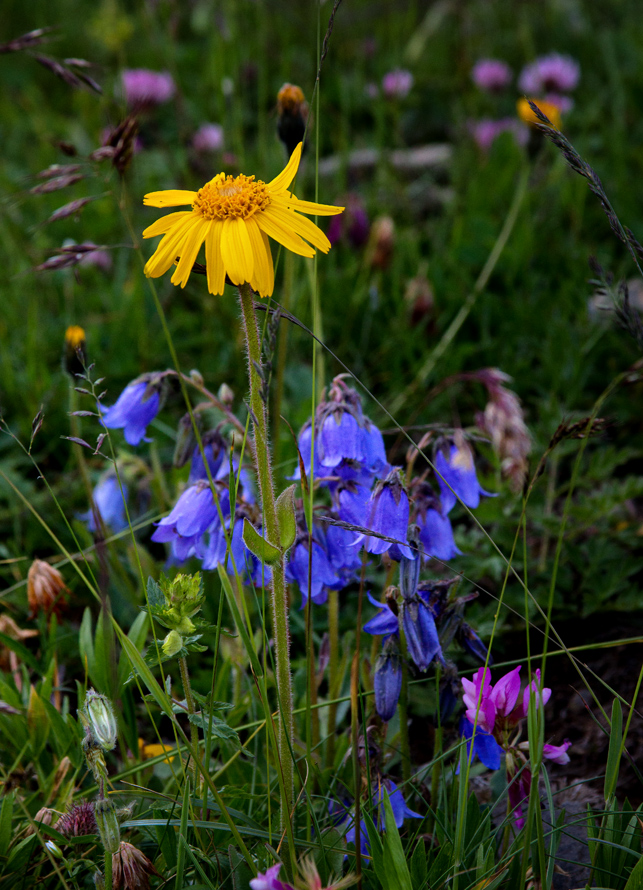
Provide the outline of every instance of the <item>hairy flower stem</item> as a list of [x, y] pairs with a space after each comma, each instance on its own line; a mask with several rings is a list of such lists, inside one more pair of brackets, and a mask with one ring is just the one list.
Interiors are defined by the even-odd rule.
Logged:
[[328, 600], [329, 655], [329, 697], [331, 701], [328, 711], [327, 744], [326, 749], [326, 766], [332, 768], [334, 764], [335, 748], [335, 735], [337, 708], [337, 700], [339, 696], [339, 619], [339, 592], [335, 590], [330, 590]]
[[[267, 410], [261, 398], [261, 380], [257, 369], [261, 363], [261, 349], [259, 333], [253, 302], [253, 291], [247, 283], [238, 287], [248, 359], [248, 373], [250, 389], [250, 406], [254, 428], [254, 453], [261, 497], [264, 533], [268, 542], [280, 549], [280, 538], [275, 499], [275, 489], [270, 459]], [[288, 606], [285, 576], [285, 560], [282, 553], [279, 558], [272, 566], [272, 588], [270, 601], [276, 664], [277, 693], [280, 713], [278, 743], [282, 774], [284, 780], [281, 813], [282, 829], [290, 818], [294, 800], [294, 780], [292, 756], [293, 732], [293, 714], [289, 651], [290, 645], [288, 621]]]
[[105, 851], [104, 858], [104, 886], [105, 890], [112, 890], [113, 886], [112, 869], [113, 859], [113, 855], [111, 852]]
[[[178, 658], [183, 689], [186, 699], [187, 710], [189, 715], [195, 715], [195, 706], [190, 683], [187, 662], [185, 657]], [[190, 722], [191, 743], [195, 751], [198, 752], [198, 728], [194, 723]], [[196, 763], [195, 766], [195, 777], [196, 775]]]

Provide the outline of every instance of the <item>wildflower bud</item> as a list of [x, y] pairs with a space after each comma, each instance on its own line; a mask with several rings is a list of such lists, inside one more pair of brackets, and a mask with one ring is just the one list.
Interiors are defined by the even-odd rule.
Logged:
[[125, 173], [130, 163], [135, 150], [135, 143], [138, 132], [138, 122], [136, 118], [130, 115], [125, 118], [115, 129], [110, 132], [105, 144], [114, 149], [112, 160], [113, 165], [122, 176]]
[[303, 92], [300, 87], [286, 82], [279, 91], [277, 98], [278, 121], [277, 130], [279, 138], [284, 145], [289, 157], [303, 139], [309, 110]]
[[94, 810], [94, 803], [90, 801], [83, 801], [81, 804], [72, 806], [56, 823], [55, 828], [58, 832], [67, 838], [84, 836], [91, 834], [96, 834], [98, 830]]
[[492, 657], [488, 657], [488, 652], [487, 648], [474, 630], [467, 623], [463, 622], [460, 626], [456, 635], [458, 642], [472, 655], [478, 659], [483, 663], [486, 663], [488, 658], [489, 664], [493, 663]]
[[389, 267], [392, 257], [395, 239], [395, 227], [392, 218], [388, 216], [381, 216], [375, 220], [371, 229], [371, 233], [369, 241], [368, 259], [371, 266], [383, 270]]
[[43, 612], [48, 616], [53, 612], [59, 615], [65, 603], [64, 592], [69, 592], [59, 571], [44, 561], [35, 559], [29, 569], [27, 580], [27, 594], [31, 618], [35, 617], [39, 612]]
[[429, 608], [421, 598], [417, 596], [403, 603], [403, 626], [408, 652], [410, 657], [421, 671], [426, 671], [430, 663], [436, 655], [441, 656], [441, 648], [434, 619]]
[[376, 662], [374, 676], [374, 682], [375, 704], [378, 715], [386, 722], [392, 719], [397, 707], [401, 690], [402, 680], [402, 664], [396, 639], [392, 635], [384, 644], [381, 653]]
[[411, 326], [415, 327], [423, 322], [428, 322], [433, 320], [435, 311], [435, 305], [433, 289], [428, 279], [425, 274], [418, 274], [417, 276], [409, 280], [407, 284], [404, 296], [405, 302], [410, 309], [411, 317]]
[[106, 696], [89, 689], [86, 694], [84, 705], [82, 711], [78, 713], [85, 725], [90, 730], [92, 738], [104, 751], [111, 750], [115, 747], [118, 731], [116, 720], [111, 702]]
[[171, 630], [167, 635], [162, 645], [162, 650], [165, 656], [172, 657], [176, 655], [183, 648], [183, 639], [180, 633], [175, 630]]
[[511, 379], [496, 368], [480, 370], [476, 376], [488, 388], [489, 400], [483, 413], [476, 418], [478, 426], [489, 435], [494, 450], [500, 459], [503, 478], [509, 480], [512, 490], [517, 493], [522, 489], [528, 472], [528, 458], [531, 448], [531, 441], [518, 396], [503, 385]]
[[73, 324], [66, 329], [64, 341], [63, 369], [75, 380], [76, 375], [82, 374], [87, 363], [86, 339], [84, 328]]
[[167, 618], [167, 626], [171, 629], [185, 634], [194, 632], [195, 626], [189, 619], [201, 609], [203, 601], [202, 580], [199, 572], [193, 575], [181, 574], [177, 575], [172, 581], [162, 576], [160, 582], [160, 586], [166, 601], [166, 614], [162, 617]]
[[120, 829], [114, 805], [110, 799], [98, 799], [95, 804], [95, 808], [94, 812], [99, 835], [103, 846], [106, 852], [114, 854], [118, 851], [120, 843]]
[[192, 369], [189, 374], [190, 378], [196, 386], [204, 386], [204, 379], [201, 373], [196, 369]]
[[114, 890], [119, 890], [124, 887], [128, 890], [149, 890], [151, 875], [160, 875], [153, 864], [139, 849], [128, 843], [123, 841], [114, 855], [112, 860], [113, 874], [113, 884]]
[[51, 840], [45, 841], [45, 847], [49, 852], [53, 856], [58, 859], [64, 859], [63, 854], [61, 850], [55, 842]]
[[[189, 412], [180, 419], [177, 431], [176, 443], [173, 458], [173, 466], [178, 469], [184, 466], [191, 457], [196, 445], [196, 441], [191, 418]], [[198, 424], [200, 416], [196, 414]]]
[[[408, 600], [416, 593], [419, 580], [421, 561], [419, 554], [415, 555], [413, 559], [407, 559], [404, 555], [400, 561], [400, 590], [404, 599]], [[417, 544], [417, 525], [410, 525], [407, 536], [410, 543]], [[415, 529], [415, 533], [411, 532]]]
[[[97, 784], [99, 784], [107, 778], [107, 769], [103, 751], [100, 745], [94, 739], [90, 728], [86, 725], [86, 733], [82, 742], [82, 749], [88, 766]], [[82, 716], [79, 711], [82, 720]]]
[[217, 396], [220, 401], [226, 406], [231, 407], [234, 401], [234, 393], [232, 389], [226, 383], [222, 383], [218, 391]]

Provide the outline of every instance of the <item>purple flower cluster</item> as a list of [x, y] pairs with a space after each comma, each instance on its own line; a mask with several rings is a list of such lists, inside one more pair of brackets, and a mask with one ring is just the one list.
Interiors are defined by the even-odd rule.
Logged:
[[121, 83], [123, 95], [127, 104], [131, 108], [138, 108], [163, 104], [172, 99], [176, 91], [176, 86], [172, 77], [168, 72], [158, 72], [145, 69], [126, 69], [122, 72]]
[[354, 249], [362, 248], [368, 239], [370, 227], [369, 219], [362, 201], [356, 193], [351, 193], [337, 201], [345, 207], [344, 213], [332, 217], [327, 234], [329, 240], [332, 246], [344, 237]]
[[484, 58], [477, 61], [471, 72], [472, 79], [476, 86], [480, 89], [487, 92], [496, 93], [505, 89], [511, 82], [513, 75], [510, 67], [503, 61], [495, 59]]

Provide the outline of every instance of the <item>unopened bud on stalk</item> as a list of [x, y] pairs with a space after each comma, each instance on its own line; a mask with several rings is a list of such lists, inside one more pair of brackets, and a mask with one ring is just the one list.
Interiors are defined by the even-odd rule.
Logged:
[[102, 748], [93, 737], [90, 726], [86, 726], [86, 733], [82, 742], [82, 749], [88, 766], [97, 784], [101, 784], [107, 777], [107, 769]]
[[106, 852], [113, 854], [119, 850], [120, 842], [120, 829], [117, 815], [113, 802], [109, 799], [99, 799], [95, 804], [94, 814], [102, 844]]
[[183, 648], [183, 639], [180, 633], [175, 630], [171, 630], [167, 635], [162, 645], [163, 654], [168, 657], [173, 657]]
[[220, 401], [225, 405], [229, 407], [233, 404], [234, 400], [234, 393], [227, 383], [222, 383], [218, 391], [217, 396]]
[[381, 216], [375, 220], [372, 226], [369, 242], [368, 257], [368, 261], [371, 266], [383, 270], [389, 268], [393, 253], [395, 238], [395, 226], [392, 218], [388, 216]]
[[52, 611], [59, 615], [65, 604], [64, 592], [69, 592], [59, 571], [44, 561], [35, 559], [29, 568], [27, 580], [27, 593], [31, 617], [35, 617], [39, 612], [43, 612], [48, 616]]
[[277, 98], [278, 121], [277, 130], [279, 138], [284, 145], [289, 157], [303, 139], [306, 128], [306, 124], [309, 109], [303, 93], [300, 87], [286, 82], [279, 91]]
[[55, 842], [51, 840], [45, 842], [46, 849], [57, 859], [63, 859], [63, 854], [61, 850]]
[[112, 705], [109, 699], [104, 695], [89, 689], [86, 694], [84, 706], [79, 715], [85, 726], [89, 728], [93, 740], [105, 751], [114, 749], [116, 743], [118, 732], [117, 724]]
[[93, 880], [95, 888], [95, 890], [105, 890], [105, 882], [103, 874], [99, 871], [96, 871], [93, 876]]
[[[173, 467], [180, 468], [186, 464], [193, 454], [196, 445], [196, 441], [192, 421], [189, 412], [180, 419], [177, 430], [176, 442], [173, 459]], [[197, 424], [199, 424], [200, 416], [196, 415]]]

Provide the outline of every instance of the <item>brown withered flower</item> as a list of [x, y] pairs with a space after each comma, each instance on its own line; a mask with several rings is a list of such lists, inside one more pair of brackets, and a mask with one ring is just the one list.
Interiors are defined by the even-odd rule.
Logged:
[[[0, 633], [4, 634], [12, 639], [20, 642], [38, 635], [39, 631], [34, 629], [25, 629], [19, 628], [15, 621], [7, 614], [0, 615]], [[18, 657], [15, 652], [3, 646], [0, 646], [0, 670], [5, 671], [17, 672], [18, 664]]]
[[159, 874], [152, 862], [136, 847], [126, 842], [121, 841], [118, 851], [113, 854], [112, 862], [113, 876], [113, 890], [149, 890], [150, 884], [150, 876]]
[[388, 268], [392, 258], [395, 240], [395, 227], [393, 219], [389, 216], [380, 216], [372, 224], [367, 253], [368, 262], [372, 267], [384, 270]]
[[278, 135], [285, 147], [289, 157], [304, 137], [309, 110], [304, 94], [300, 87], [286, 82], [278, 92], [277, 101], [278, 120], [277, 129]]
[[477, 372], [474, 376], [488, 388], [489, 400], [484, 411], [476, 417], [478, 426], [490, 436], [492, 445], [500, 460], [503, 477], [509, 480], [512, 490], [517, 493], [522, 489], [528, 472], [528, 458], [531, 448], [531, 439], [525, 421], [518, 396], [503, 385], [512, 379], [498, 369], [490, 368]]
[[36, 559], [29, 568], [27, 582], [27, 592], [31, 618], [35, 617], [39, 612], [44, 611], [48, 617], [52, 612], [60, 615], [66, 603], [64, 594], [69, 592], [59, 571], [44, 561]]

